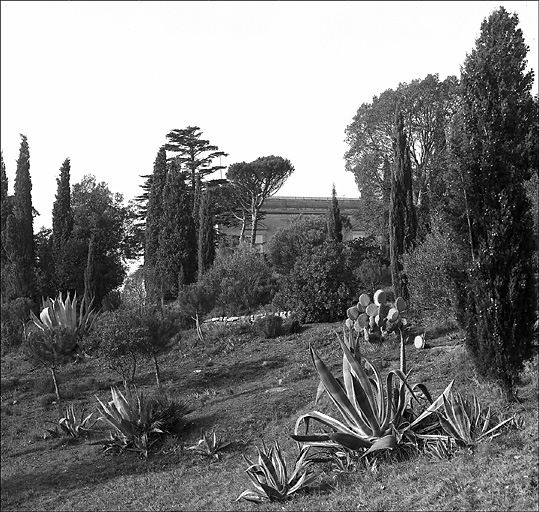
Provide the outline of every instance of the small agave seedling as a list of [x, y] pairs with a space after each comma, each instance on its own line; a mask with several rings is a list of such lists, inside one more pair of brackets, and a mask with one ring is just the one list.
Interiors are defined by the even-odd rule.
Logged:
[[246, 471], [255, 489], [243, 491], [235, 501], [243, 499], [257, 503], [268, 501], [284, 501], [290, 498], [296, 492], [309, 486], [318, 478], [318, 474], [311, 472], [312, 461], [307, 458], [309, 447], [305, 445], [301, 447], [292, 472], [289, 477], [287, 466], [277, 441], [269, 450], [263, 442], [263, 449], [257, 447], [258, 455], [258, 463], [253, 463], [243, 456], [249, 466]]
[[225, 448], [231, 444], [228, 442], [224, 442], [223, 438], [218, 438], [215, 431], [208, 435], [203, 430], [201, 439], [197, 443], [197, 444], [187, 448], [188, 450], [192, 450], [201, 455], [206, 456], [212, 459], [218, 460], [220, 456], [219, 452], [225, 449]]
[[89, 424], [93, 414], [93, 412], [86, 416], [83, 415], [87, 412], [83, 409], [79, 418], [75, 415], [74, 405], [70, 404], [66, 409], [63, 417], [59, 419], [58, 423], [50, 421], [46, 422], [61, 426], [61, 433], [56, 429], [46, 429], [49, 434], [53, 437], [58, 437], [62, 432], [74, 439], [79, 440], [84, 434], [88, 434], [97, 421], [96, 419], [90, 426]]

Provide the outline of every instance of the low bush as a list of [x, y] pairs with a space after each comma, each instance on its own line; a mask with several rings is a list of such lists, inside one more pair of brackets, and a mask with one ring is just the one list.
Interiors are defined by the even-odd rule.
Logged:
[[297, 260], [291, 273], [282, 283], [282, 288], [275, 298], [274, 303], [281, 308], [294, 311], [303, 322], [332, 322], [344, 317], [349, 303], [354, 295], [357, 288], [354, 277], [348, 265], [340, 244], [327, 243], [310, 253], [306, 253]]
[[407, 275], [410, 308], [414, 312], [433, 319], [449, 318], [461, 324], [459, 302], [460, 298], [459, 283], [463, 281], [459, 276], [464, 274], [466, 258], [449, 233], [442, 228], [439, 223], [434, 223], [431, 232], [426, 235], [425, 240], [421, 243], [411, 252], [403, 256], [403, 272]]
[[247, 244], [241, 244], [234, 249], [222, 248], [217, 254], [214, 264], [201, 278], [197, 283], [185, 287], [180, 291], [176, 304], [184, 318], [188, 321], [197, 315], [201, 317], [212, 312], [221, 316], [248, 314], [258, 307], [271, 303], [276, 291], [276, 281], [272, 274], [271, 268], [262, 255], [258, 251]]
[[29, 319], [30, 311], [34, 305], [31, 299], [21, 297], [7, 302], [3, 302], [0, 307], [0, 314], [1, 354], [4, 355], [20, 347], [24, 341], [25, 335], [25, 326]]
[[283, 320], [280, 316], [274, 315], [267, 315], [257, 319], [254, 323], [254, 327], [255, 333], [266, 338], [274, 338], [283, 334]]

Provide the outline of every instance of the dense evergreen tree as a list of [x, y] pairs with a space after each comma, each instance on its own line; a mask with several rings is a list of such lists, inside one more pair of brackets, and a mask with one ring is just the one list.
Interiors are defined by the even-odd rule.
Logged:
[[17, 296], [32, 297], [35, 292], [35, 262], [33, 220], [34, 212], [31, 193], [32, 187], [30, 175], [30, 159], [29, 148], [26, 136], [21, 134], [21, 143], [17, 165], [14, 187], [12, 219], [12, 227], [14, 231], [11, 238], [14, 243], [14, 261], [17, 277]]
[[7, 220], [8, 217], [11, 212], [11, 199], [9, 196], [8, 181], [5, 164], [3, 158], [3, 151], [0, 155], [0, 231], [1, 235], [0, 258], [2, 269], [6, 261], [6, 252], [5, 243]]
[[36, 258], [36, 286], [39, 297], [56, 297], [59, 290], [57, 286], [57, 281], [55, 269], [52, 230], [44, 227], [42, 227], [35, 236], [35, 241], [34, 239]]
[[521, 30], [517, 28], [518, 18], [501, 7], [484, 20], [474, 50], [467, 57], [461, 72], [462, 103], [455, 145], [455, 154], [465, 190], [469, 224], [456, 224], [461, 230], [463, 240], [469, 240], [473, 261], [470, 268], [466, 307], [467, 325], [467, 343], [480, 373], [499, 380], [510, 397], [524, 361], [532, 354], [532, 330], [536, 298], [533, 290], [531, 260], [534, 244], [529, 201], [526, 196], [523, 184], [529, 177], [533, 165], [528, 141], [534, 114], [533, 102], [530, 92], [533, 79], [533, 70], [525, 74], [527, 49]]
[[160, 289], [159, 280], [156, 271], [159, 243], [159, 234], [163, 211], [163, 191], [165, 186], [167, 175], [167, 161], [165, 148], [161, 146], [155, 159], [148, 200], [147, 212], [146, 216], [144, 258], [144, 272], [146, 288], [150, 300], [153, 300], [160, 296]]
[[173, 129], [167, 136], [168, 142], [165, 146], [166, 150], [178, 154], [172, 158], [177, 161], [181, 168], [185, 169], [189, 172], [190, 186], [191, 193], [194, 193], [197, 176], [201, 178], [214, 172], [225, 168], [225, 166], [217, 165], [213, 165], [213, 161], [218, 157], [228, 156], [228, 154], [219, 150], [217, 146], [211, 145], [209, 141], [201, 138], [202, 134], [199, 127], [195, 126], [189, 126], [183, 129]]
[[209, 269], [213, 262], [215, 257], [215, 222], [212, 205], [212, 189], [208, 188], [201, 195], [201, 200], [199, 210], [199, 220], [198, 224], [199, 228], [198, 237], [198, 274], [199, 278]]
[[168, 172], [162, 198], [162, 211], [158, 241], [156, 268], [160, 283], [161, 295], [161, 300], [176, 298], [181, 287], [185, 284], [189, 284], [196, 280], [197, 260], [197, 250], [194, 221], [193, 222], [191, 195], [185, 182], [184, 173], [172, 165]]
[[328, 212], [327, 219], [327, 241], [333, 241], [339, 243], [343, 241], [342, 227], [342, 220], [339, 207], [337, 198], [336, 193], [335, 185], [333, 185], [332, 194], [332, 200], [331, 205]]
[[60, 169], [60, 175], [57, 179], [57, 190], [53, 206], [52, 217], [52, 248], [57, 287], [59, 291], [64, 291], [68, 277], [65, 275], [63, 262], [64, 258], [64, 252], [66, 244], [70, 238], [73, 230], [73, 213], [71, 205], [70, 166], [70, 159], [66, 158]]
[[400, 271], [400, 256], [405, 252], [412, 249], [415, 239], [417, 224], [412, 192], [412, 180], [410, 156], [402, 113], [398, 108], [395, 117], [394, 162], [391, 179], [390, 205], [389, 216], [389, 232], [390, 252], [391, 272], [394, 291], [396, 296], [406, 295]]

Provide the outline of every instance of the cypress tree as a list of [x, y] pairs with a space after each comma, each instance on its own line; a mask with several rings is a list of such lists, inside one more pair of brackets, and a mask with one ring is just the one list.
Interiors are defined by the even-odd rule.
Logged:
[[467, 57], [461, 73], [461, 105], [458, 147], [456, 153], [458, 165], [467, 185], [466, 193], [470, 219], [469, 228], [472, 256], [465, 310], [467, 335], [466, 342], [480, 374], [491, 377], [500, 382], [509, 397], [513, 397], [514, 387], [524, 363], [532, 354], [534, 310], [537, 303], [533, 288], [531, 260], [534, 246], [530, 205], [524, 189], [524, 181], [530, 178], [531, 161], [527, 141], [533, 122], [533, 101], [530, 93], [533, 80], [533, 70], [525, 74], [527, 49], [521, 30], [517, 28], [518, 16], [509, 14], [502, 6], [484, 20], [474, 50]]
[[158, 238], [157, 260], [156, 265], [161, 285], [161, 299], [168, 298], [176, 298], [179, 290], [183, 285], [191, 283], [196, 279], [197, 249], [192, 209], [191, 195], [185, 182], [184, 176], [180, 169], [171, 167], [167, 174], [162, 201], [162, 213]]
[[6, 245], [6, 234], [7, 219], [11, 211], [10, 202], [11, 200], [8, 194], [8, 181], [5, 164], [3, 158], [3, 151], [0, 155], [0, 227], [1, 239], [0, 256], [0, 260], [3, 267], [7, 260], [5, 243]]
[[30, 175], [30, 159], [29, 148], [26, 136], [21, 134], [21, 143], [14, 185], [13, 208], [13, 226], [16, 230], [15, 245], [15, 255], [19, 286], [18, 296], [32, 297], [34, 293], [34, 270], [35, 262], [33, 224], [33, 211], [31, 193], [32, 187]]
[[336, 193], [335, 185], [333, 185], [332, 192], [332, 200], [331, 205], [328, 212], [327, 219], [327, 237], [328, 241], [340, 243], [343, 239], [342, 230], [342, 221]]
[[146, 216], [144, 260], [144, 276], [147, 294], [152, 301], [158, 296], [160, 287], [156, 271], [160, 224], [162, 219], [163, 205], [163, 191], [165, 186], [167, 175], [167, 161], [165, 148], [161, 146], [155, 159], [150, 189], [148, 195], [148, 200]]
[[63, 290], [66, 285], [66, 278], [63, 271], [63, 254], [65, 246], [72, 233], [73, 227], [73, 213], [71, 205], [70, 170], [70, 159], [66, 158], [60, 169], [60, 175], [57, 179], [57, 190], [52, 213], [52, 249], [56, 279], [56, 283], [59, 290]]
[[417, 222], [413, 200], [411, 164], [403, 118], [401, 111], [397, 108], [395, 118], [394, 163], [392, 170], [390, 197], [389, 224], [389, 235], [391, 272], [394, 291], [396, 296], [406, 296], [405, 280], [400, 271], [400, 256], [405, 252], [412, 249], [416, 234]]
[[199, 279], [212, 265], [215, 257], [215, 221], [212, 209], [211, 194], [211, 189], [206, 189], [201, 196], [199, 222], [198, 251], [198, 275]]

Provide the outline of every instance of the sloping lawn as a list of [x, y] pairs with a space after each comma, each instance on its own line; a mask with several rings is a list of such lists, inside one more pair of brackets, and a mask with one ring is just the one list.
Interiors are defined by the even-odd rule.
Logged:
[[[355, 471], [337, 472], [327, 464], [316, 465], [321, 474], [316, 485], [287, 502], [258, 504], [234, 500], [251, 485], [244, 470], [248, 467], [241, 454], [256, 460], [256, 447], [278, 441], [290, 465], [296, 460], [297, 444], [289, 438], [298, 415], [312, 410], [319, 380], [310, 360], [309, 344], [313, 345], [332, 371], [342, 366], [342, 353], [335, 334], [342, 330], [341, 323], [305, 325], [301, 333], [266, 340], [233, 327], [206, 334], [205, 344], [197, 342], [193, 332], [185, 332], [179, 345], [161, 359], [162, 377], [166, 389], [191, 402], [195, 410], [187, 416], [189, 423], [180, 438], [169, 438], [143, 459], [133, 452], [120, 455], [104, 454], [101, 446], [88, 443], [106, 437], [108, 430], [102, 421], [95, 425], [101, 430], [86, 440], [71, 443], [65, 437], [43, 439], [47, 420], [58, 421], [68, 403], [75, 403], [76, 410], [96, 411], [96, 394], [102, 401], [110, 401], [110, 386], [122, 384], [97, 358], [67, 365], [59, 370], [60, 389], [66, 395], [63, 403], [55, 404], [49, 372], [33, 368], [22, 356], [7, 355], [2, 358], [1, 449], [1, 510], [426, 510], [538, 510], [538, 382], [537, 357], [523, 374], [519, 395], [521, 403], [506, 404], [497, 388], [479, 381], [463, 348], [462, 335], [457, 331], [427, 331], [427, 347], [421, 351], [407, 344], [407, 357], [411, 383], [424, 382], [436, 397], [453, 378], [456, 390], [477, 395], [481, 403], [506, 416], [516, 414], [523, 426], [510, 428], [495, 439], [482, 442], [472, 451], [463, 448], [448, 460], [436, 460], [424, 453], [399, 460], [391, 456], [370, 469], [360, 464]], [[363, 354], [384, 371], [399, 367], [399, 346], [393, 339], [382, 345], [363, 345]], [[197, 443], [202, 430], [215, 432], [231, 444], [213, 461], [184, 448]], [[156, 388], [151, 364], [143, 363], [138, 371], [138, 389], [148, 392]], [[339, 416], [326, 396], [317, 408]]]

